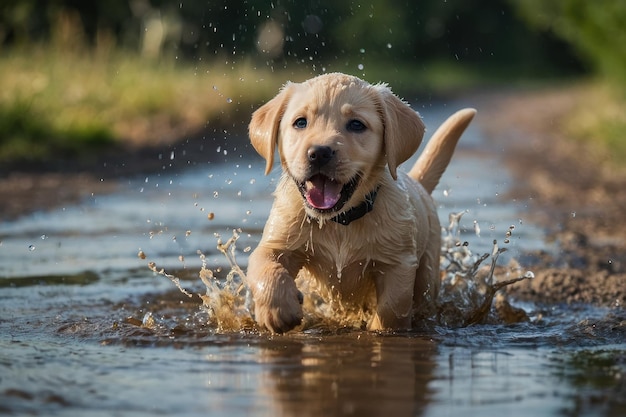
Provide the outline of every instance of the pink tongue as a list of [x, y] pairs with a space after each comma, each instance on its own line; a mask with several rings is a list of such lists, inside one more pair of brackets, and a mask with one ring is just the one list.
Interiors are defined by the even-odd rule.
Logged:
[[329, 209], [335, 206], [340, 199], [342, 186], [338, 183], [322, 175], [315, 175], [306, 182], [306, 198], [308, 203], [314, 208], [322, 210]]

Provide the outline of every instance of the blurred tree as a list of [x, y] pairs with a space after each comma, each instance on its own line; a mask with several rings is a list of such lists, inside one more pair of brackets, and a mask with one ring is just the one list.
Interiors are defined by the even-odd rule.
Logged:
[[0, 42], [4, 44], [8, 43], [21, 45], [28, 42], [34, 37], [38, 37], [47, 32], [47, 26], [48, 22], [45, 14], [38, 9], [38, 4], [37, 0], [26, 0], [18, 2], [11, 3], [7, 1], [0, 3]]
[[511, 1], [521, 16], [534, 27], [544, 31], [550, 31], [571, 43], [585, 60], [599, 72], [626, 86], [626, 2], [622, 0], [606, 0], [599, 2], [583, 0], [524, 0], [526, 1]]
[[[360, 63], [420, 65], [429, 61], [444, 61], [482, 68], [504, 68], [528, 75], [535, 75], [555, 67], [562, 71], [576, 71], [580, 68], [566, 46], [549, 31], [531, 31], [515, 13], [511, 2], [504, 0], [355, 0], [347, 1], [325, 0], [210, 0], [200, 1], [180, 0], [175, 2], [164, 0], [23, 0], [0, 3], [0, 45], [8, 46], [50, 40], [60, 23], [81, 26], [65, 32], [75, 39], [81, 32], [88, 46], [98, 46], [103, 39], [113, 39], [116, 46], [152, 57], [171, 56], [196, 60], [209, 60], [216, 56], [227, 58], [231, 63], [245, 57], [275, 63], [299, 61], [315, 68], [345, 62], [355, 66]], [[534, 3], [546, 18], [565, 9], [561, 4], [585, 4], [585, 0], [529, 0], [515, 2], [516, 9], [529, 14]], [[591, 22], [599, 22], [601, 7], [585, 6], [592, 11]], [[618, 4], [621, 0], [613, 0], [610, 4]], [[579, 13], [582, 23], [586, 15]]]

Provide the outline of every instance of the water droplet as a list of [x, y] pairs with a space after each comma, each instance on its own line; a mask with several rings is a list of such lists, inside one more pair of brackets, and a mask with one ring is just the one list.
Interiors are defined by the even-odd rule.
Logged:
[[228, 98], [227, 97], [226, 102], [230, 104], [230, 102], [231, 104], [233, 100], [232, 99], [232, 98]]
[[192, 232], [190, 231], [192, 230], [187, 230], [185, 234], [187, 238], [189, 236], [190, 236]]
[[184, 256], [183, 255], [179, 255], [178, 259], [179, 259], [180, 262], [184, 262], [185, 260]]
[[44, 240], [48, 237], [44, 234], [42, 236], [41, 234], [41, 239]]
[[576, 212], [571, 212], [572, 219], [573, 218], [577, 217], [576, 216]]
[[534, 273], [531, 271], [527, 271], [524, 275], [525, 278], [529, 278], [531, 279], [535, 277]]
[[28, 249], [32, 252], [33, 251], [36, 249], [35, 245], [29, 245]]
[[155, 326], [155, 321], [153, 317], [151, 312], [149, 312], [145, 314], [142, 320], [142, 326], [148, 328], [154, 328]]
[[247, 210], [246, 213], [246, 215], [250, 215], [252, 213], [251, 210]]
[[175, 158], [175, 152], [173, 151], [171, 151], [170, 158], [170, 160], [174, 160]]
[[363, 70], [364, 69], [364, 65], [362, 64], [358, 64], [357, 68], [360, 70]]
[[137, 255], [140, 259], [146, 259], [146, 254], [141, 250], [140, 250]]
[[213, 197], [216, 198], [220, 197], [219, 196], [219, 195], [218, 191], [214, 191], [213, 193]]
[[213, 212], [209, 212], [207, 216], [208, 220], [213, 220], [215, 218], [215, 214]]
[[251, 247], [249, 246], [243, 249], [244, 254], [245, 253], [247, 253], [251, 251]]

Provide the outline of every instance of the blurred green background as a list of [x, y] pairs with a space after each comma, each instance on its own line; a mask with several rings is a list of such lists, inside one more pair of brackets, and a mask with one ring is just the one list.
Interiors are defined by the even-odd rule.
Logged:
[[622, 110], [626, 80], [626, 2], [619, 0], [590, 1], [580, 0], [374, 0], [367, 1], [295, 0], [216, 0], [171, 2], [156, 0], [24, 0], [0, 3], [0, 164], [33, 163], [60, 156], [73, 158], [111, 145], [142, 146], [172, 143], [201, 130], [246, 122], [256, 105], [271, 97], [286, 80], [299, 81], [324, 72], [339, 71], [354, 74], [372, 82], [385, 81], [400, 95], [410, 100], [419, 95], [460, 94], [488, 89], [533, 89], [584, 84], [598, 116], [575, 132], [594, 132], [594, 137], [626, 151], [621, 133], [626, 124]]

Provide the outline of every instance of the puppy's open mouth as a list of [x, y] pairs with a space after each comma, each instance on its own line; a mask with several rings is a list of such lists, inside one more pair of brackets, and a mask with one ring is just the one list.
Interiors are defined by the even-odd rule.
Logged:
[[320, 212], [330, 212], [339, 210], [350, 198], [354, 192], [358, 184], [358, 175], [348, 182], [343, 184], [322, 174], [316, 174], [305, 181], [297, 185], [308, 206]]

